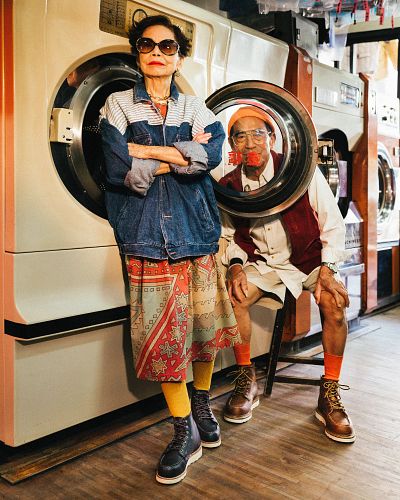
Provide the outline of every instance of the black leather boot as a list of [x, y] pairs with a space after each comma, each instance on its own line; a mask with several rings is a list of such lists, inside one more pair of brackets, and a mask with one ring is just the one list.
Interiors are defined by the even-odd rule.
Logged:
[[195, 422], [191, 413], [186, 417], [174, 417], [174, 437], [161, 456], [157, 469], [156, 480], [163, 484], [174, 484], [182, 480], [186, 475], [188, 466], [197, 460], [202, 456], [202, 448], [200, 436]]
[[213, 414], [210, 404], [209, 392], [204, 390], [198, 390], [193, 387], [191, 403], [192, 414], [197, 426], [201, 439], [202, 447], [213, 448], [221, 445], [220, 428], [218, 422]]

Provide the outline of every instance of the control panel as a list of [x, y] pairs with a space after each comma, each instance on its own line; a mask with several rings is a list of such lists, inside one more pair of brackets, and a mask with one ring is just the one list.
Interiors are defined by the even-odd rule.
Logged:
[[[101, 0], [100, 7], [99, 28], [103, 31], [124, 37], [128, 37], [128, 32], [133, 22], [137, 23], [145, 17], [155, 15], [166, 15], [166, 13], [157, 9], [148, 6], [143, 3], [130, 0]], [[186, 37], [193, 43], [194, 28], [194, 24], [182, 18], [177, 17], [168, 13], [167, 16], [173, 23], [179, 26]]]

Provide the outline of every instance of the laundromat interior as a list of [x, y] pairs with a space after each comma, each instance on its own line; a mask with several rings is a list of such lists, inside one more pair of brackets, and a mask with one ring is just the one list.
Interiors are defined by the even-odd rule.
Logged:
[[[115, 499], [149, 498], [360, 499], [400, 498], [400, 240], [400, 83], [399, 76], [400, 2], [396, 0], [81, 0], [1, 0], [0, 149], [1, 236], [0, 243], [0, 498]], [[99, 116], [110, 94], [130, 92], [146, 81], [138, 61], [154, 53], [168, 59], [155, 39], [150, 53], [132, 53], [127, 32], [149, 16], [167, 16], [190, 42], [189, 52], [173, 79], [178, 92], [205, 104], [225, 131], [219, 166], [201, 173], [211, 187], [223, 226], [214, 260], [230, 295], [230, 270], [237, 265], [247, 268], [242, 259], [225, 262], [224, 218], [261, 228], [261, 221], [283, 221], [305, 197], [314, 215], [322, 247], [339, 245], [334, 227], [321, 227], [322, 201], [321, 192], [313, 188], [316, 175], [327, 187], [345, 235], [341, 261], [319, 264], [339, 278], [349, 300], [344, 319], [347, 336], [336, 400], [326, 392], [330, 409], [352, 418], [352, 439], [329, 436], [327, 419], [317, 415], [321, 399], [329, 320], [312, 292], [304, 288], [295, 299], [289, 286], [278, 306], [270, 304], [267, 293], [249, 307], [251, 330], [250, 353], [257, 393], [246, 421], [237, 425], [224, 417], [236, 380], [236, 346], [217, 351], [208, 397], [222, 436], [217, 446], [200, 445], [200, 460], [191, 456], [182, 476], [173, 484], [153, 479], [158, 461], [173, 434], [175, 422], [168, 409], [160, 382], [137, 378], [130, 337], [134, 314], [130, 308], [130, 281], [105, 202], [109, 186]], [[269, 142], [282, 160], [278, 173], [258, 186], [234, 190], [223, 183], [244, 159], [237, 152], [239, 141], [258, 141], [255, 130], [233, 134], [232, 120], [251, 108], [251, 116], [264, 113]], [[189, 396], [193, 393], [195, 372], [189, 363], [186, 380]], [[298, 217], [301, 235], [311, 231], [307, 215]], [[199, 230], [210, 234], [213, 226], [202, 219]], [[300, 248], [301, 259], [313, 250]], [[84, 76], [71, 84], [71, 74]], [[282, 223], [292, 250], [288, 228]], [[168, 349], [160, 363], [171, 357]]]

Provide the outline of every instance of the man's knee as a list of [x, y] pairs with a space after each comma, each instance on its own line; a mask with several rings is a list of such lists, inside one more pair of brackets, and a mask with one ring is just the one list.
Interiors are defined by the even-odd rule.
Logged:
[[252, 301], [247, 298], [240, 302], [236, 301], [233, 307], [236, 316], [248, 314], [250, 307], [257, 301]]
[[249, 283], [248, 286], [248, 293], [247, 297], [240, 302], [235, 301], [234, 310], [236, 316], [248, 314], [250, 307], [258, 301], [263, 295], [263, 291], [254, 285]]
[[340, 296], [338, 300], [339, 300], [340, 305], [339, 308], [334, 297], [331, 293], [325, 291], [321, 293], [321, 297], [319, 306], [325, 321], [335, 323], [339, 326], [346, 321], [346, 316], [345, 314], [346, 306], [344, 298]]

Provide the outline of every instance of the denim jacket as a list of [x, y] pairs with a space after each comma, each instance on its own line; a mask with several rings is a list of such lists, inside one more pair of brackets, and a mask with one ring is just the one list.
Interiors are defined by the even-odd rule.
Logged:
[[[109, 221], [114, 231], [121, 253], [161, 260], [169, 258], [174, 260], [186, 257], [206, 255], [217, 252], [221, 228], [212, 182], [208, 172], [221, 162], [222, 145], [225, 135], [221, 124], [200, 98], [178, 93], [176, 86], [172, 83], [167, 115], [165, 120], [153, 104], [145, 89], [144, 83], [140, 80], [133, 89], [111, 94], [100, 112], [100, 124], [108, 187], [106, 191], [106, 205]], [[131, 158], [128, 153], [127, 142], [146, 145], [174, 146], [190, 161], [187, 167], [171, 165], [172, 173], [154, 176], [160, 164], [158, 160]], [[213, 134], [207, 145], [192, 141], [192, 136], [203, 130]]]

